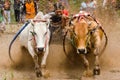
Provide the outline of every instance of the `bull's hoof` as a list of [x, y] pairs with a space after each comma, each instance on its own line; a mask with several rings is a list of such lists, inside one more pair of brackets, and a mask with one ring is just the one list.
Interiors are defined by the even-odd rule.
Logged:
[[84, 77], [92, 77], [93, 75], [92, 71], [90, 70], [86, 70], [88, 71], [84, 71], [83, 74]]
[[41, 75], [45, 78], [46, 78], [50, 77], [50, 74], [48, 70], [46, 70], [42, 71], [43, 75]]
[[43, 72], [39, 71], [37, 72], [36, 73], [37, 78], [38, 77], [42, 77], [42, 73]]
[[42, 73], [40, 68], [36, 67], [35, 68], [36, 76], [38, 77], [42, 77]]
[[46, 78], [50, 77], [50, 75], [49, 71], [44, 68], [42, 68], [41, 72], [42, 70], [42, 75], [45, 79]]
[[100, 75], [100, 68], [96, 69], [94, 69], [93, 72], [94, 75]]

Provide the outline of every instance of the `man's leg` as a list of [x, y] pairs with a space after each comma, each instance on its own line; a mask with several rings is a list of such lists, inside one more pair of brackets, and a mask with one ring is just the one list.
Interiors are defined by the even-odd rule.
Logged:
[[7, 11], [8, 17], [8, 23], [10, 23], [11, 22], [10, 11], [11, 10]]

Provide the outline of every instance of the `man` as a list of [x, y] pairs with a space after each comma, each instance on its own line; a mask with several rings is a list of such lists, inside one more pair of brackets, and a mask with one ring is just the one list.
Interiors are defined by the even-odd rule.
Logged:
[[81, 3], [80, 10], [85, 10], [87, 7], [87, 1], [84, 1]]
[[11, 4], [10, 0], [5, 0], [4, 5], [4, 10], [5, 16], [8, 18], [4, 20], [6, 21], [4, 22], [10, 23], [11, 21], [10, 12]]
[[80, 10], [86, 11], [92, 14], [94, 14], [96, 6], [96, 1], [94, 0], [86, 0], [84, 3], [84, 0], [81, 4]]
[[27, 0], [25, 4], [25, 7], [26, 19], [33, 19], [34, 18], [36, 14], [35, 5], [33, 0]]
[[23, 3], [19, 0], [15, 0], [14, 3], [14, 10], [15, 18], [16, 22], [19, 22], [20, 20], [20, 8], [22, 4]]

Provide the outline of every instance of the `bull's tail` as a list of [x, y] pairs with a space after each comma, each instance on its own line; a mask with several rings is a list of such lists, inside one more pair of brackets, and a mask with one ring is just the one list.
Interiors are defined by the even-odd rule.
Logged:
[[[105, 50], [108, 43], [108, 38], [103, 28], [100, 26], [100, 28], [104, 34], [105, 38], [105, 44], [103, 48], [100, 53], [100, 57], [102, 54]], [[96, 17], [91, 16], [98, 25], [99, 25], [99, 22], [94, 18]]]
[[8, 50], [10, 60], [13, 62], [14, 62], [11, 56], [11, 48], [13, 43], [21, 32], [24, 30], [29, 23], [28, 21], [27, 23], [23, 25], [23, 26], [16, 34], [10, 43], [9, 48], [9, 52]]
[[103, 28], [101, 26], [100, 28], [104, 34], [105, 38], [105, 43], [103, 48], [100, 53], [100, 57], [102, 54], [105, 50], [108, 43], [108, 38]]

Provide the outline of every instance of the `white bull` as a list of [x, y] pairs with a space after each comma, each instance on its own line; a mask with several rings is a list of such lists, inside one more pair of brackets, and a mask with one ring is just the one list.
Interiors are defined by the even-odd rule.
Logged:
[[[46, 20], [42, 12], [39, 12], [35, 18], [29, 22], [29, 23], [22, 31], [21, 29], [20, 37], [21, 45], [28, 49], [29, 52], [32, 57], [35, 64], [35, 70], [37, 77], [39, 77], [45, 74], [43, 72], [44, 70], [46, 65], [46, 61], [49, 51], [49, 41], [50, 37], [49, 24], [49, 19]], [[38, 61], [39, 57], [38, 58], [39, 54], [44, 55], [42, 56], [41, 65], [39, 65], [39, 59]], [[12, 46], [10, 45], [9, 49], [11, 49], [10, 47]], [[11, 56], [10, 57], [11, 59]]]

